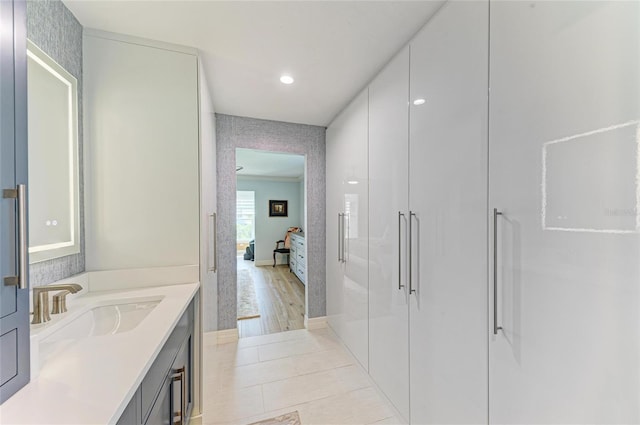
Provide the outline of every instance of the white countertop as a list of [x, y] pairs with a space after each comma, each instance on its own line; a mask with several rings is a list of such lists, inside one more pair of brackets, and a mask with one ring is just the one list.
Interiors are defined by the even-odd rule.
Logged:
[[116, 423], [175, 326], [199, 288], [199, 282], [177, 285], [112, 291], [90, 292], [69, 303], [69, 311], [52, 324], [32, 327], [32, 335], [50, 335], [52, 327], [58, 328], [96, 305], [109, 300], [163, 296], [162, 300], [137, 327], [129, 331], [107, 336], [98, 336], [86, 338], [71, 346], [44, 365], [35, 379], [0, 406], [0, 421], [3, 425], [14, 424], [99, 424]]

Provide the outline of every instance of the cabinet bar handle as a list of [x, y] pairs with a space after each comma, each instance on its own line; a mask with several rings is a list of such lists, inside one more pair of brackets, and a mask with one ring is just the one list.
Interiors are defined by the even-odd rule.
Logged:
[[338, 262], [342, 262], [341, 253], [341, 218], [342, 214], [338, 213], [337, 234], [337, 240], [338, 244], [337, 251], [337, 256]]
[[413, 250], [413, 245], [412, 241], [413, 237], [412, 226], [413, 217], [416, 217], [416, 214], [412, 211], [410, 211], [409, 218], [409, 294], [417, 293], [413, 286], [413, 272], [412, 268]]
[[17, 272], [17, 276], [9, 276], [4, 278], [4, 284], [8, 286], [16, 286], [20, 289], [28, 289], [28, 246], [27, 229], [26, 184], [18, 184], [16, 189], [3, 190], [3, 198], [13, 198], [17, 200], [18, 241], [18, 248], [17, 253], [18, 259]]
[[[182, 367], [174, 371], [174, 372], [171, 376], [171, 392], [170, 397], [171, 413], [172, 423], [176, 425], [183, 425], [184, 421], [184, 416], [186, 413], [184, 409], [185, 378], [185, 369], [186, 368]], [[177, 412], [175, 412], [173, 402], [173, 385], [176, 381], [180, 381], [180, 410]]]
[[348, 213], [343, 213], [343, 254], [342, 252], [343, 263], [347, 263], [349, 250], [349, 243], [350, 217]]
[[209, 214], [209, 234], [210, 242], [212, 238], [213, 244], [213, 266], [208, 267], [208, 271], [213, 272], [217, 272], [217, 215], [214, 211], [214, 213]]
[[497, 233], [498, 216], [503, 214], [499, 211], [495, 207], [493, 210], [493, 305], [494, 309], [493, 314], [493, 334], [497, 336], [498, 330], [502, 330], [502, 326], [498, 326], [497, 320], [498, 322], [497, 303], [498, 299], [497, 294], [497, 264], [498, 260], [497, 247]]
[[400, 290], [406, 286], [401, 283], [402, 273], [402, 265], [401, 248], [402, 244], [401, 231], [401, 222], [404, 215], [401, 211], [398, 211], [398, 290]]
[[184, 422], [186, 418], [187, 412], [187, 382], [186, 369], [183, 365], [179, 370], [182, 375], [181, 398], [182, 404], [182, 421]]
[[214, 262], [213, 271], [217, 273], [217, 262], [218, 258], [217, 251], [217, 213], [213, 213], [213, 217], [214, 229], [213, 233], [214, 253]]

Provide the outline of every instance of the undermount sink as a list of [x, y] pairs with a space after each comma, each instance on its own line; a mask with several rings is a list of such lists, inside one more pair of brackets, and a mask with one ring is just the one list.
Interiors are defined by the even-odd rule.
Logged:
[[161, 301], [157, 300], [156, 301], [138, 302], [133, 302], [95, 307], [81, 315], [66, 326], [51, 336], [53, 337], [60, 333], [62, 338], [69, 337], [76, 339], [80, 338], [115, 334], [125, 332], [133, 329], [140, 324], [157, 305]]
[[50, 335], [42, 339], [39, 343], [39, 353], [41, 365], [75, 343], [90, 337], [101, 337], [123, 333], [135, 329], [151, 312], [161, 302], [161, 297], [153, 299], [124, 300], [94, 307], [80, 315]]

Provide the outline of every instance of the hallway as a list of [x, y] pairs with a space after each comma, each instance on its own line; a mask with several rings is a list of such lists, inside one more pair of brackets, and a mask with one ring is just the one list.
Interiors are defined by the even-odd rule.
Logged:
[[255, 290], [260, 317], [238, 320], [238, 330], [240, 338], [263, 335], [299, 329], [304, 329], [305, 299], [305, 287], [294, 274], [289, 272], [287, 265], [279, 265], [275, 267], [265, 266], [256, 267], [254, 262], [237, 257], [237, 269], [239, 286], [242, 278], [252, 280]]

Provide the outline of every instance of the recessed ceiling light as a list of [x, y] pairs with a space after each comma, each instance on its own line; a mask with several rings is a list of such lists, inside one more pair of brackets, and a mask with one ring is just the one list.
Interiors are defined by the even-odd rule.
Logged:
[[418, 98], [413, 101], [413, 104], [417, 106], [420, 105], [424, 104], [427, 101], [423, 98]]
[[351, 185], [355, 185], [359, 183], [357, 180], [348, 180], [347, 183]]
[[280, 81], [284, 84], [292, 84], [294, 81], [293, 77], [292, 77], [288, 75], [283, 75], [280, 77]]

